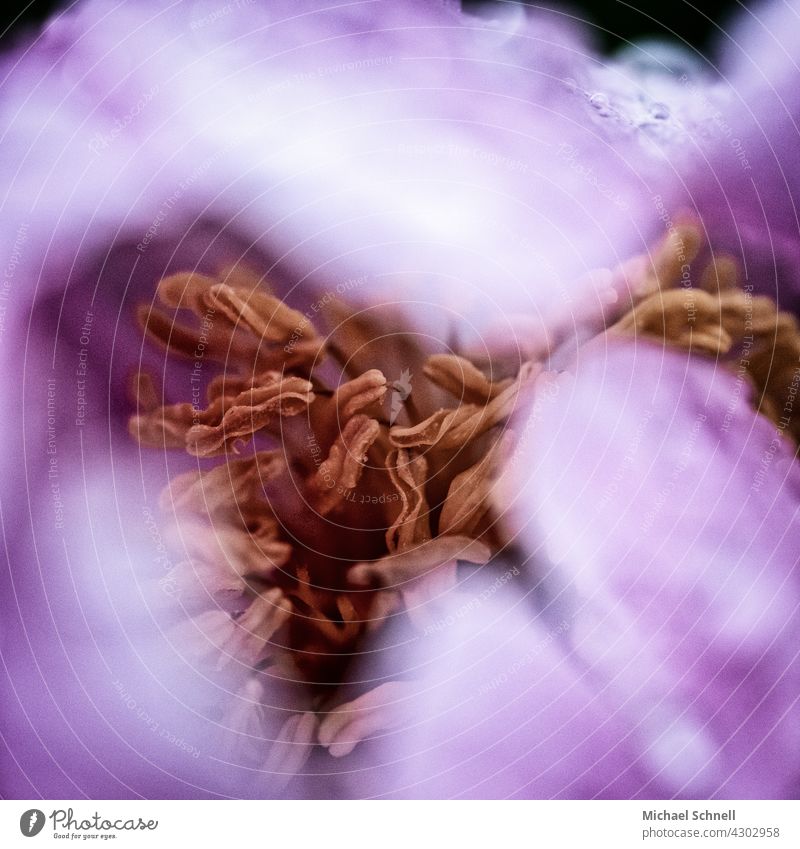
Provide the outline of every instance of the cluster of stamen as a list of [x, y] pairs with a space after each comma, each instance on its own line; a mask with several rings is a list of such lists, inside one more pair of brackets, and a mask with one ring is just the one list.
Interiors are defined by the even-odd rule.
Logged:
[[748, 382], [752, 390], [751, 402], [755, 409], [773, 422], [784, 436], [795, 443], [800, 442], [800, 407], [794, 402], [800, 385], [800, 329], [794, 315], [780, 310], [770, 297], [753, 294], [754, 285], [741, 279], [738, 263], [731, 255], [717, 254], [706, 258], [696, 287], [691, 265], [703, 256], [699, 225], [690, 219], [673, 230], [665, 241], [630, 310], [610, 327], [609, 335], [649, 339], [712, 358]]
[[[170, 312], [144, 305], [139, 318], [148, 336], [173, 355], [217, 363], [216, 373], [205, 382], [206, 403], [164, 403], [147, 374], [137, 374], [133, 385], [139, 412], [131, 419], [131, 434], [145, 446], [178, 449], [197, 458], [197, 469], [172, 479], [160, 503], [173, 525], [173, 543], [182, 555], [173, 575], [187, 619], [181, 626], [182, 640], [216, 667], [243, 667], [249, 703], [257, 704], [263, 682], [273, 676], [295, 683], [294, 702], [261, 767], [288, 774], [299, 771], [316, 744], [336, 755], [346, 754], [364, 737], [392, 723], [386, 706], [397, 700], [401, 682], [386, 684], [346, 702], [342, 695], [351, 663], [368, 633], [395, 616], [407, 617], [416, 628], [429, 624], [431, 602], [457, 585], [459, 570], [485, 566], [509, 544], [492, 497], [515, 443], [509, 420], [534, 397], [541, 379], [551, 379], [556, 351], [567, 343], [569, 326], [548, 328], [547, 344], [530, 347], [530, 357], [498, 357], [479, 365], [456, 352], [423, 351], [410, 333], [398, 332], [395, 315], [351, 314], [339, 303], [330, 304], [324, 317], [333, 328], [325, 336], [302, 314], [271, 293], [261, 279], [239, 266], [212, 277], [190, 272], [161, 280], [157, 297]], [[766, 297], [752, 295], [741, 284], [735, 261], [723, 255], [707, 259], [698, 286], [685, 286], [685, 271], [702, 252], [699, 227], [689, 220], [668, 236], [653, 256], [638, 257], [606, 276], [601, 310], [581, 318], [594, 336], [645, 338], [718, 360], [746, 375], [753, 387], [754, 406], [796, 440], [800, 438], [800, 419], [786, 412], [797, 391], [800, 338], [796, 322]], [[400, 368], [417, 369], [411, 398], [391, 381]]]

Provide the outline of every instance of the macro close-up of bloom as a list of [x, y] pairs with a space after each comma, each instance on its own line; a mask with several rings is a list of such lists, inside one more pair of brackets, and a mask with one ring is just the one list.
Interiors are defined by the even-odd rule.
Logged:
[[602, 17], [585, 21], [576, 7], [393, 0], [204, 0], [172, 3], [77, 0], [0, 43], [0, 349], [2, 353], [0, 797], [7, 799], [797, 799], [800, 787], [800, 406], [800, 4], [783, 0], [732, 6], [700, 49], [673, 34], [606, 45]]

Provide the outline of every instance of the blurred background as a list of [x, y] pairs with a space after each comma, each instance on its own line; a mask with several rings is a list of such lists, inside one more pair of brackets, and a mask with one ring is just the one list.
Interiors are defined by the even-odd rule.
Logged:
[[[685, 0], [676, 0], [666, 3], [662, 0], [634, 0], [630, 3], [619, 0], [585, 0], [578, 2], [543, 4], [529, 2], [525, 5], [556, 7], [592, 24], [595, 28], [597, 40], [606, 50], [611, 52], [629, 42], [645, 38], [666, 36], [684, 41], [702, 49], [724, 28], [728, 17], [738, 7], [744, 6], [736, 0], [704, 0], [700, 8]], [[29, 28], [37, 26], [56, 9], [68, 4], [43, 0], [32, 0], [25, 2], [10, 1], [3, 4], [1, 39], [14, 38]], [[462, 0], [462, 7], [472, 14], [489, 15], [502, 2], [481, 0]]]

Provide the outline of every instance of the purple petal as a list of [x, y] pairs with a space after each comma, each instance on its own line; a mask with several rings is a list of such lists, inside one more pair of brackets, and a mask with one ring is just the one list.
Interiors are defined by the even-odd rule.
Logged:
[[[506, 490], [499, 499], [529, 556], [526, 566], [465, 581], [433, 625], [414, 640], [402, 633], [380, 650], [394, 659], [380, 664], [381, 675], [415, 679], [413, 692], [395, 706], [394, 727], [346, 764], [352, 794], [412, 797], [629, 798], [792, 798], [798, 787], [800, 660], [797, 643], [800, 608], [796, 546], [800, 478], [789, 446], [745, 403], [749, 389], [709, 364], [652, 347], [619, 344], [587, 356], [574, 381], [563, 380], [536, 405]], [[530, 580], [536, 591], [522, 592]]]
[[549, 620], [538, 613], [532, 596], [523, 597], [508, 585], [499, 592], [488, 576], [484, 582], [472, 580], [463, 593], [450, 599], [431, 628], [414, 640], [403, 640], [402, 660], [392, 672], [408, 675], [415, 681], [411, 696], [395, 705], [395, 729], [381, 735], [343, 767], [349, 792], [355, 796], [409, 798], [622, 798], [637, 795], [648, 779], [638, 761], [637, 740], [613, 700], [597, 688], [568, 645], [571, 622], [558, 616]]
[[534, 459], [517, 499], [517, 523], [522, 539], [547, 557], [550, 591], [567, 600], [575, 618], [570, 641], [602, 688], [613, 694], [638, 732], [650, 775], [649, 794], [703, 797], [785, 797], [797, 783], [798, 705], [800, 594], [794, 538], [799, 520], [800, 473], [793, 460], [794, 446], [767, 420], [748, 407], [749, 384], [712, 364], [648, 346], [611, 345], [603, 357], [598, 350], [580, 366], [577, 378], [537, 411], [541, 419], [531, 432], [529, 451]]
[[[28, 274], [39, 277], [40, 260], [63, 276], [78, 246], [97, 254], [123, 239], [148, 249], [176, 242], [199, 214], [259, 244], [307, 290], [355, 279], [367, 282], [351, 289], [352, 298], [419, 297], [480, 321], [488, 305], [509, 307], [521, 298], [541, 309], [562, 303], [565, 288], [588, 269], [617, 262], [643, 247], [657, 225], [656, 192], [666, 200], [680, 189], [674, 167], [695, 152], [654, 121], [640, 125], [624, 114], [602, 115], [591, 82], [601, 65], [564, 15], [518, 13], [496, 23], [458, 14], [447, 4], [381, 2], [319, 10], [319, 3], [254, 5], [207, 23], [203, 5], [165, 10], [157, 4], [109, 7], [89, 2], [55, 19], [37, 41], [7, 58], [2, 170], [10, 191], [4, 209], [11, 234], [26, 221]], [[672, 87], [674, 123], [689, 122], [683, 88]], [[615, 81], [627, 99], [650, 103], [634, 80]]]
[[719, 100], [707, 128], [706, 162], [697, 161], [687, 176], [687, 202], [698, 209], [713, 236], [716, 249], [729, 251], [740, 257], [756, 290], [769, 295], [790, 310], [800, 310], [800, 266], [797, 258], [800, 245], [796, 199], [800, 185], [800, 174], [796, 153], [798, 142], [798, 47], [800, 8], [796, 2], [761, 3], [741, 10], [720, 35], [717, 51], [719, 72], [729, 91]]

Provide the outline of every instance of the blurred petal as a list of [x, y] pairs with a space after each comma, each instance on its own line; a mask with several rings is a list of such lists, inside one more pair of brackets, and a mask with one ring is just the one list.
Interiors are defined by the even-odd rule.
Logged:
[[[591, 268], [615, 263], [642, 247], [659, 222], [653, 196], [678, 192], [675, 168], [696, 153], [674, 126], [696, 126], [697, 97], [687, 98], [685, 87], [673, 86], [668, 122], [605, 115], [591, 87], [600, 61], [567, 15], [519, 11], [494, 21], [460, 14], [451, 3], [377, 2], [326, 8], [317, 2], [252, 4], [219, 17], [210, 3], [168, 8], [149, 3], [114, 7], [96, 0], [56, 16], [39, 39], [7, 58], [1, 169], [9, 190], [3, 211], [12, 233], [23, 222], [29, 223], [27, 265], [36, 277], [42, 264], [68, 269], [77, 250], [106, 252], [112, 242], [124, 241], [142, 253], [180, 238], [197, 214], [260, 244], [304, 289], [346, 286], [351, 297], [432, 300], [439, 327], [453, 323], [450, 307], [479, 324], [487, 303], [507, 307], [521, 298], [544, 310], [562, 303], [569, 283]], [[635, 80], [616, 73], [613, 87], [622, 99], [646, 110], [650, 101]]]
[[392, 707], [392, 715], [379, 726], [375, 740], [348, 763], [347, 782], [352, 795], [412, 798], [585, 798], [596, 796], [617, 798], [635, 795], [647, 780], [637, 762], [636, 739], [608, 696], [594, 687], [591, 678], [572, 655], [567, 642], [571, 623], [565, 619], [549, 621], [537, 614], [532, 597], [523, 597], [511, 586], [497, 593], [488, 578], [471, 582], [468, 589], [452, 594], [437, 623], [412, 641], [401, 639], [396, 672], [410, 676]]
[[[707, 127], [706, 158], [697, 160], [687, 174], [687, 201], [701, 213], [718, 249], [730, 251], [742, 262], [756, 291], [771, 295], [785, 309], [800, 310], [800, 229], [796, 199], [800, 185], [797, 155], [800, 68], [797, 60], [800, 37], [800, 5], [794, 0], [762, 2], [740, 8], [718, 35], [716, 64], [725, 90], [717, 102]], [[703, 96], [696, 80], [687, 79], [686, 84]]]
[[410, 797], [629, 798], [793, 798], [798, 788], [800, 653], [797, 648], [800, 602], [795, 545], [800, 479], [790, 448], [768, 423], [746, 407], [746, 388], [734, 395], [735, 377], [650, 346], [616, 345], [600, 356], [595, 350], [572, 381], [563, 381], [536, 405], [500, 503], [529, 553], [525, 574], [507, 581], [464, 582], [422, 637], [396, 632], [394, 641], [379, 648], [393, 659], [380, 664], [381, 674], [415, 681], [371, 744], [348, 763], [348, 780], [353, 794]]
[[527, 449], [530, 459], [514, 510], [519, 534], [539, 555], [549, 593], [569, 606], [574, 621], [570, 642], [601, 689], [613, 694], [645, 741], [645, 765], [652, 775], [644, 794], [701, 797], [785, 797], [798, 781], [800, 663], [796, 638], [800, 621], [800, 583], [794, 539], [800, 520], [800, 477], [791, 440], [748, 406], [749, 384], [706, 361], [691, 360], [648, 346], [611, 345], [604, 355], [597, 349], [579, 367], [576, 380], [539, 406]]

